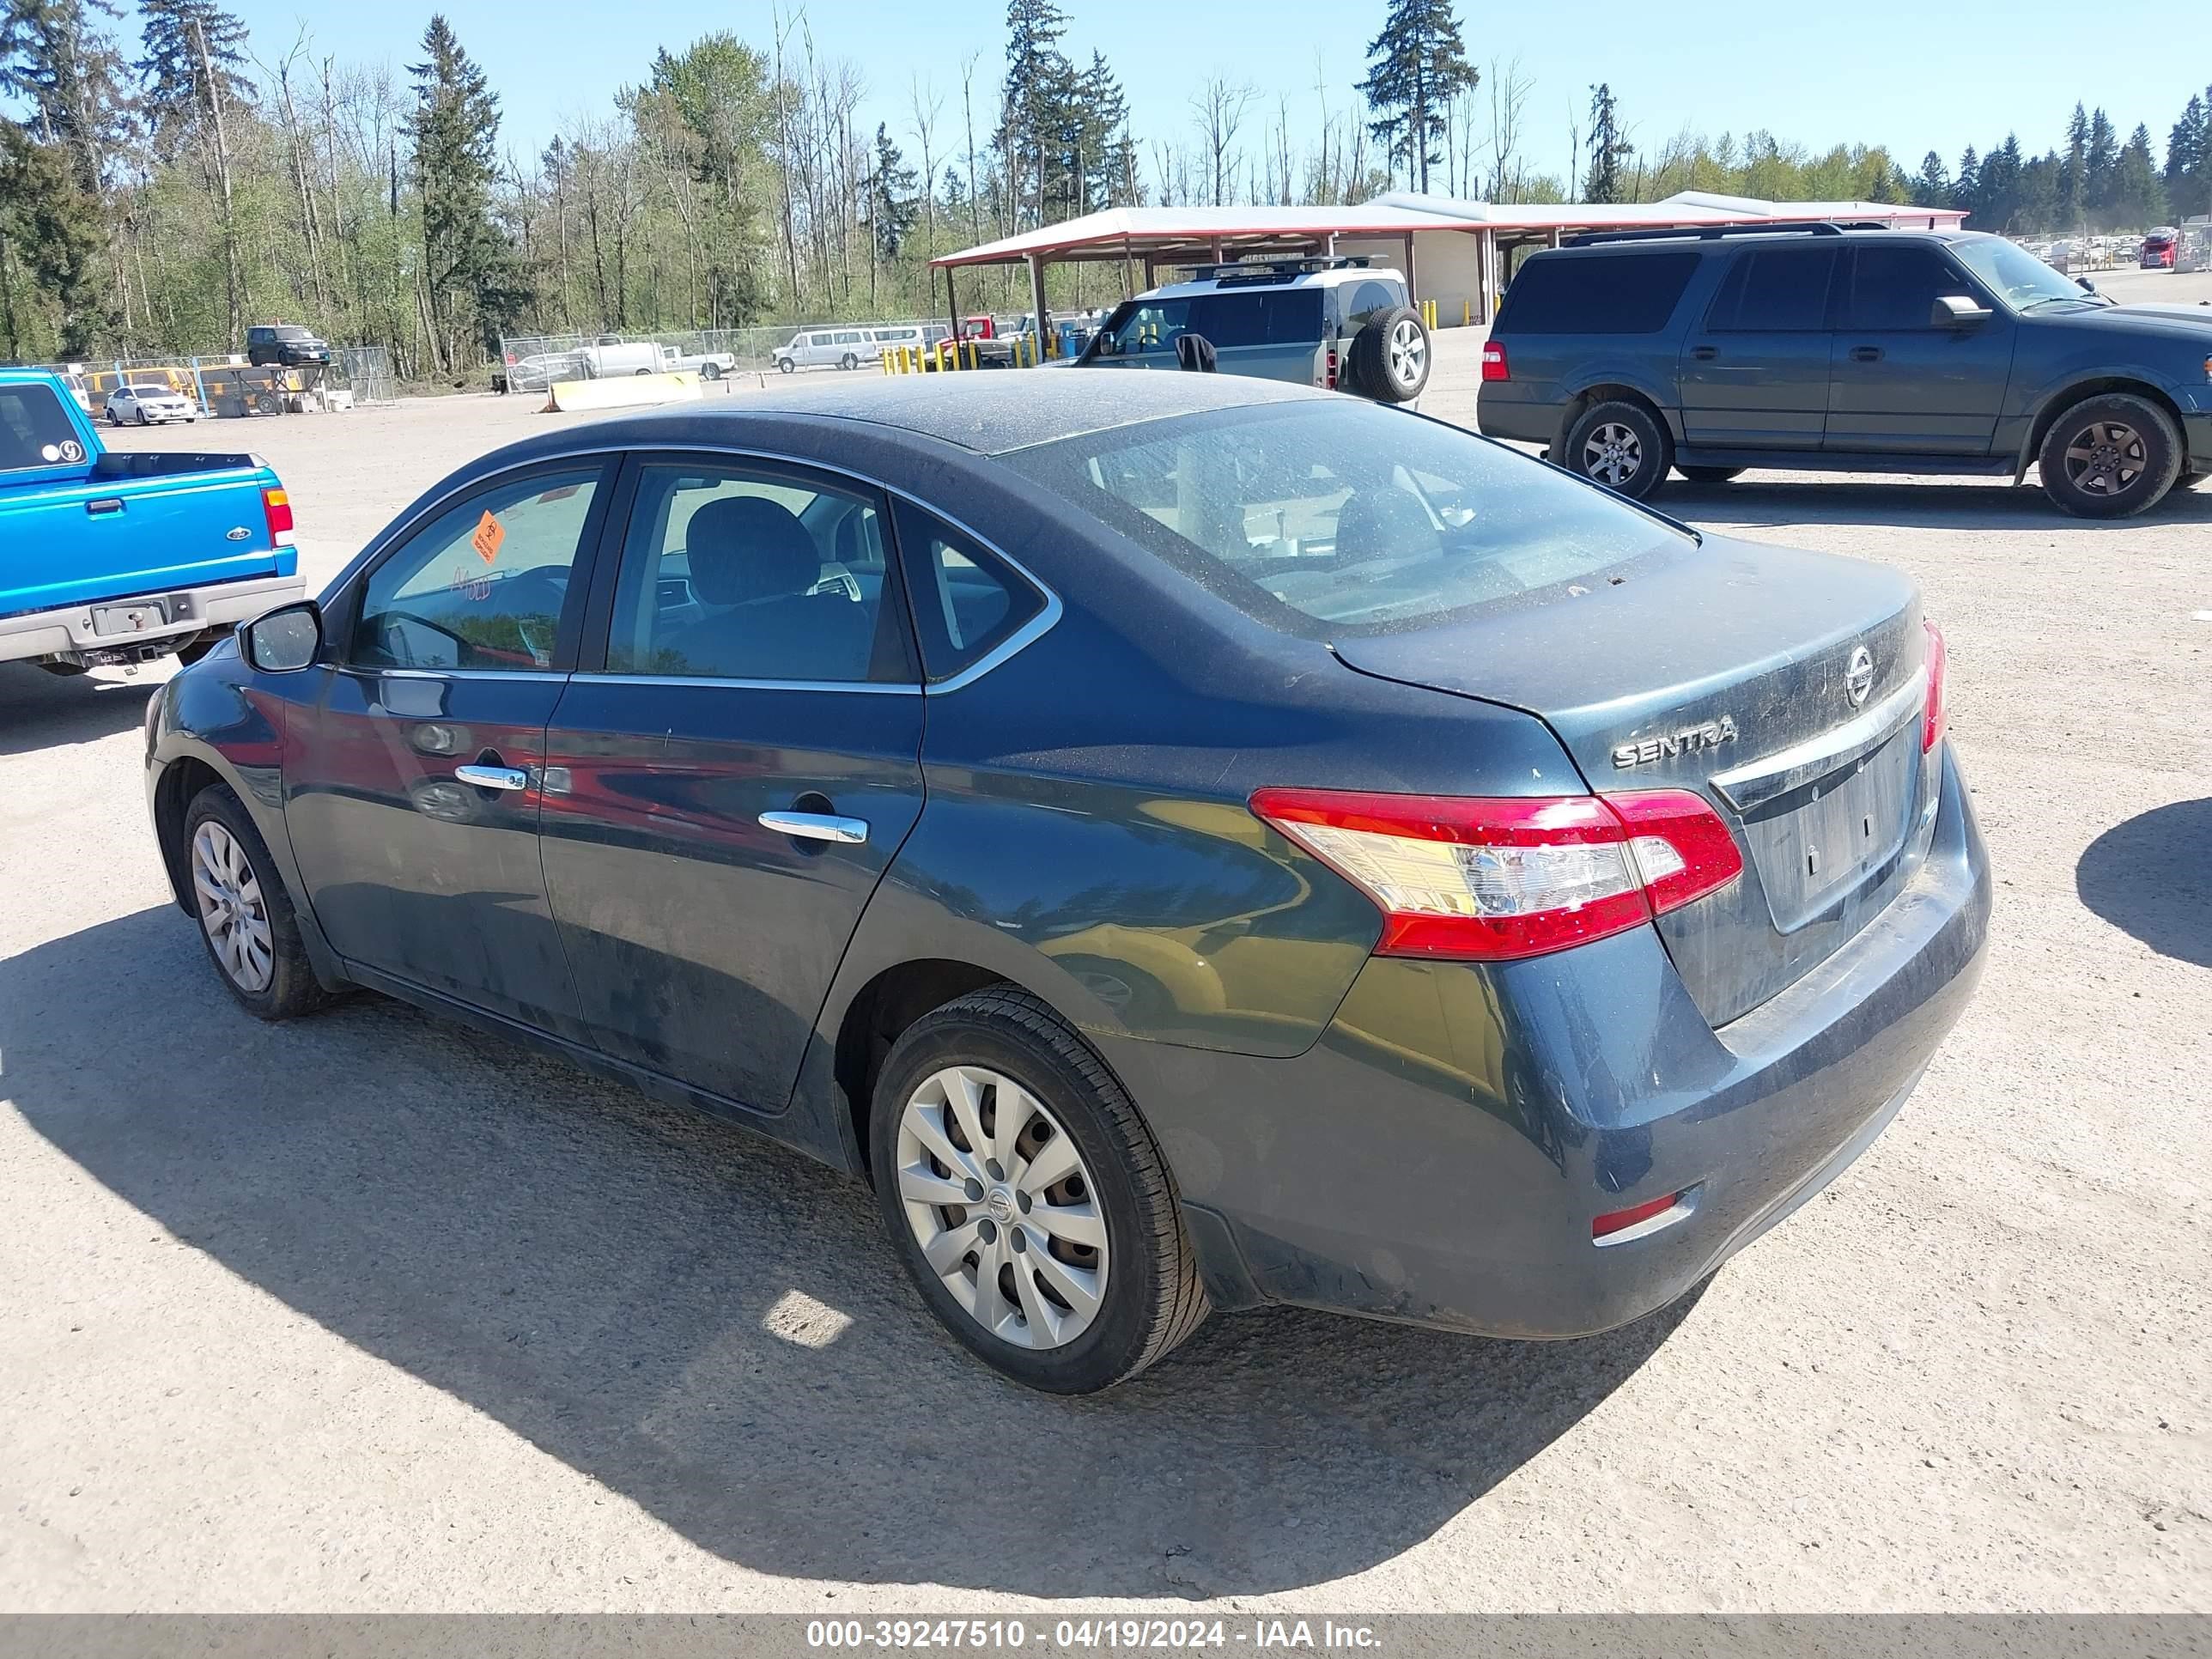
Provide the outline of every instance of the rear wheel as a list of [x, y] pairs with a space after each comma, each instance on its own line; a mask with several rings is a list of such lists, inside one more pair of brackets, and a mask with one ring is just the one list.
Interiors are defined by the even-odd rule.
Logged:
[[266, 846], [243, 805], [227, 787], [216, 783], [202, 790], [187, 808], [184, 827], [185, 865], [204, 945], [226, 988], [246, 1011], [263, 1019], [277, 1020], [307, 1013], [331, 1000], [313, 975], [288, 893]]
[[886, 1057], [873, 1097], [869, 1138], [878, 1202], [895, 1247], [931, 1310], [963, 1345], [1001, 1372], [1035, 1389], [1065, 1394], [1091, 1393], [1125, 1380], [1163, 1357], [1194, 1331], [1209, 1310], [1161, 1150], [1127, 1097], [1092, 1052], [1040, 1000], [1007, 987], [967, 995], [926, 1016], [902, 1036]]
[[1710, 484], [1725, 483], [1739, 477], [1745, 469], [1741, 467], [1703, 466], [1683, 465], [1676, 468], [1685, 479], [1693, 483]]
[[2081, 517], [2111, 518], [2130, 516], [2148, 509], [2167, 493], [2179, 477], [2183, 457], [2180, 435], [2169, 415], [2148, 399], [2129, 392], [2094, 396], [2063, 412], [2051, 426], [2039, 454], [2039, 471], [2046, 493], [2061, 508]]
[[709, 362], [702, 365], [700, 372], [702, 379], [708, 382], [718, 381], [722, 376], [722, 369], [717, 362]]
[[842, 370], [851, 371], [857, 368], [859, 361], [856, 355], [847, 351], [839, 361], [838, 367]]
[[1625, 399], [1594, 404], [1575, 422], [1568, 434], [1562, 464], [1586, 478], [1632, 500], [1646, 500], [1656, 490], [1671, 465], [1671, 447], [1662, 424], [1647, 407]]

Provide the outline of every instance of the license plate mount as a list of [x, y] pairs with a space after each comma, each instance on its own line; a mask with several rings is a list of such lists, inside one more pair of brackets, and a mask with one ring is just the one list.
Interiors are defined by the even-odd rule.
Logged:
[[101, 637], [125, 637], [161, 630], [171, 621], [165, 599], [150, 599], [122, 605], [94, 607], [91, 612], [94, 634]]

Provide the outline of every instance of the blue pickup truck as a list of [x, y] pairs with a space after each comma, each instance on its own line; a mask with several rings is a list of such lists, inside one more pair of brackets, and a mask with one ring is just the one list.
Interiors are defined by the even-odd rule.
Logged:
[[147, 661], [171, 653], [194, 661], [235, 623], [301, 597], [289, 498], [276, 474], [258, 457], [244, 454], [107, 453], [79, 404], [57, 376], [45, 371], [0, 368], [0, 661], [31, 660], [57, 674], [76, 674], [94, 665]]

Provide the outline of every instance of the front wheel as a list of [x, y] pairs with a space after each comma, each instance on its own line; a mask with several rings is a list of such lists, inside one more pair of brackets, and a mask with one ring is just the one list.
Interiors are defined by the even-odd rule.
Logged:
[[1124, 1381], [1164, 1356], [1197, 1328], [1209, 1310], [1169, 1170], [1151, 1131], [1098, 1057], [1040, 1000], [1004, 986], [969, 994], [924, 1017], [902, 1036], [886, 1057], [872, 1099], [870, 1134], [876, 1195], [896, 1249], [933, 1313], [963, 1345], [1002, 1373], [1032, 1388], [1060, 1394], [1091, 1393]]
[[2166, 411], [2147, 398], [2130, 392], [2094, 396], [2063, 412], [2050, 428], [2039, 454], [2039, 471], [2045, 492], [2062, 509], [2079, 516], [2105, 518], [2129, 517], [2148, 509], [2167, 493], [2180, 475], [2184, 453], [2179, 433]]
[[857, 369], [859, 361], [855, 354], [848, 352], [841, 356], [838, 365], [841, 370], [850, 371]]
[[244, 806], [227, 787], [216, 783], [202, 790], [187, 808], [184, 828], [185, 864], [204, 945], [225, 987], [244, 1008], [263, 1020], [284, 1019], [310, 1012], [330, 1000], [313, 975], [288, 893], [267, 848]]
[[776, 366], [781, 374], [790, 374], [795, 371], [795, 361], [788, 356], [776, 360]]
[[1644, 501], [1656, 492], [1671, 465], [1671, 447], [1665, 431], [1651, 410], [1638, 404], [1621, 400], [1601, 403], [1589, 409], [1570, 428], [1562, 464], [1584, 477], [1631, 500]]

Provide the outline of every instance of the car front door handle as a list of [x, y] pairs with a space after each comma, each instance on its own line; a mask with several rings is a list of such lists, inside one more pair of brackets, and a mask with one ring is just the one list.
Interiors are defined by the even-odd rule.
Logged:
[[1693, 348], [1691, 355], [1694, 360], [1708, 362], [1717, 360], [1719, 355], [1717, 348], [1711, 345], [1702, 345]]
[[1884, 353], [1880, 346], [1861, 345], [1851, 349], [1850, 355], [1852, 361], [1863, 362], [1872, 362], [1881, 361]]
[[833, 815], [785, 811], [760, 813], [758, 821], [762, 826], [777, 833], [799, 839], [849, 845], [866, 843], [870, 828], [865, 820]]
[[501, 791], [521, 790], [529, 787], [529, 775], [526, 769], [481, 764], [465, 764], [456, 768], [454, 775], [457, 780], [477, 787]]

